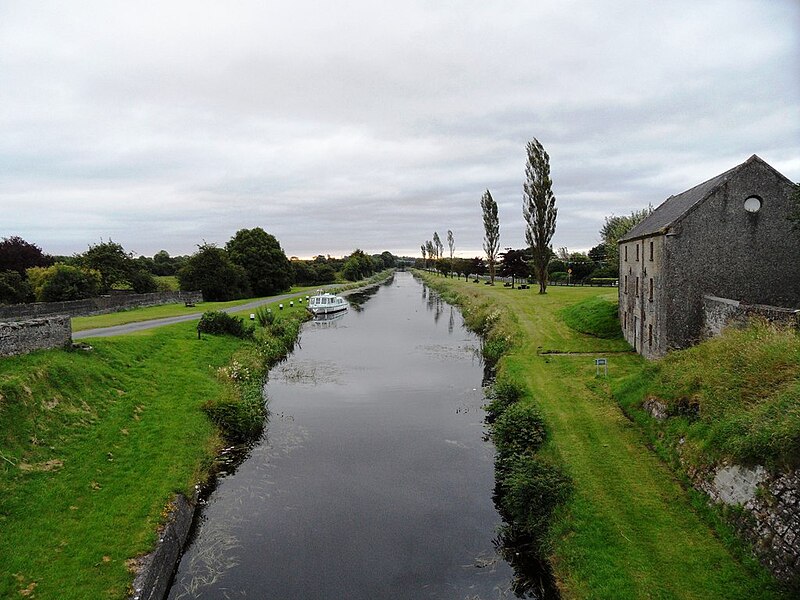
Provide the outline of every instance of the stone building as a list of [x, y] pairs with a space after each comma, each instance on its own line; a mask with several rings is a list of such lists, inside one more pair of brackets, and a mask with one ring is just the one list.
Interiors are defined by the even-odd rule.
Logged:
[[640, 353], [649, 359], [663, 356], [669, 349], [684, 348], [699, 340], [703, 326], [703, 296], [707, 294], [751, 304], [763, 304], [793, 308], [800, 308], [800, 233], [793, 231], [788, 218], [794, 183], [754, 154], [745, 162], [676, 196], [671, 196], [620, 240], [619, 316], [625, 339]]

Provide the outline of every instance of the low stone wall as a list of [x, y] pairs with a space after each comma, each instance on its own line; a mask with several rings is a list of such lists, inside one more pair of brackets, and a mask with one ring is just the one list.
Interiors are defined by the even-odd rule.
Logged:
[[719, 335], [726, 326], [739, 326], [744, 325], [754, 318], [762, 318], [774, 323], [800, 328], [800, 310], [763, 305], [745, 304], [738, 301], [707, 295], [703, 295], [704, 329], [703, 334], [706, 339]]
[[743, 510], [738, 516], [734, 513], [735, 525], [744, 537], [750, 540], [759, 559], [780, 581], [800, 585], [800, 469], [773, 476], [760, 466], [751, 469], [735, 465], [723, 465], [704, 478], [696, 478], [695, 485], [709, 495], [715, 502], [735, 506], [741, 506]]
[[64, 347], [70, 346], [72, 333], [70, 318], [66, 316], [56, 316], [52, 317], [12, 322], [0, 322], [0, 356], [23, 354], [37, 350]]
[[202, 293], [198, 291], [178, 291], [176, 292], [161, 292], [145, 294], [116, 294], [81, 300], [61, 302], [24, 304], [4, 306], [0, 306], [0, 320], [6, 320], [10, 321], [58, 315], [67, 315], [71, 317], [103, 314], [122, 310], [173, 303], [188, 302], [194, 303], [203, 302]]

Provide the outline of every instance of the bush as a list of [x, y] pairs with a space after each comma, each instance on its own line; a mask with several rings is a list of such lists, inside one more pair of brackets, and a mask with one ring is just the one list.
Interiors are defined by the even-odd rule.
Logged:
[[31, 301], [34, 299], [33, 290], [29, 282], [25, 279], [16, 271], [9, 270], [5, 271], [0, 271], [0, 304], [17, 304]]
[[497, 449], [501, 459], [505, 459], [513, 455], [532, 453], [538, 450], [543, 444], [546, 438], [546, 431], [543, 417], [535, 407], [529, 404], [514, 403], [509, 405], [497, 419], [493, 425], [491, 434], [492, 440]]
[[275, 314], [271, 310], [267, 308], [262, 306], [257, 309], [255, 313], [256, 323], [261, 327], [268, 327], [272, 325], [275, 320]]
[[237, 394], [206, 402], [203, 407], [212, 422], [221, 429], [226, 439], [232, 443], [243, 443], [252, 440], [258, 436], [263, 429], [266, 412], [261, 381], [255, 380], [239, 385]]
[[563, 271], [557, 271], [549, 274], [549, 281], [554, 282], [566, 281], [568, 277], [568, 273]]
[[198, 325], [198, 332], [203, 333], [231, 335], [240, 338], [249, 338], [253, 336], [253, 328], [245, 324], [243, 319], [240, 317], [233, 316], [221, 311], [207, 311], [202, 316]]
[[490, 424], [495, 422], [498, 417], [510, 406], [518, 401], [525, 393], [525, 389], [522, 384], [506, 376], [501, 375], [496, 381], [487, 395], [491, 399], [484, 409], [487, 411], [487, 420]]
[[572, 491], [572, 480], [561, 466], [543, 456], [526, 454], [515, 458], [511, 464], [508, 473], [498, 484], [498, 497], [501, 513], [512, 526], [522, 531], [533, 539], [535, 544], [541, 548], [546, 538], [553, 512], [568, 499]]
[[61, 262], [49, 267], [33, 267], [28, 269], [26, 273], [34, 291], [37, 301], [46, 302], [77, 300], [95, 297], [102, 291], [102, 279], [100, 273], [96, 270], [67, 265]]

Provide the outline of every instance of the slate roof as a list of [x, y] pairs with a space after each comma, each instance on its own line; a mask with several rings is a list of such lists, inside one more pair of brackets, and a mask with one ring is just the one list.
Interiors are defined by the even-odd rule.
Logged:
[[662, 232], [685, 215], [695, 206], [711, 195], [735, 173], [746, 165], [754, 161], [765, 162], [756, 155], [754, 155], [745, 162], [713, 178], [677, 195], [668, 197], [654, 212], [635, 226], [619, 240], [620, 243], [634, 239], [644, 237]]

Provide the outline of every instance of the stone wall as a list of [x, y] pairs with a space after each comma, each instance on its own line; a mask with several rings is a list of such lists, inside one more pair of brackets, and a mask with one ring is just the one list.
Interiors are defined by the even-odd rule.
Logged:
[[706, 478], [699, 478], [695, 485], [707, 493], [715, 502], [733, 506], [739, 506], [744, 510], [734, 517], [735, 525], [744, 536], [750, 540], [759, 559], [780, 581], [800, 585], [800, 469], [772, 476], [761, 466], [751, 469], [734, 465], [722, 465]]
[[794, 327], [800, 329], [800, 310], [754, 304], [744, 304], [734, 300], [708, 295], [703, 295], [703, 337], [707, 339], [719, 335], [726, 326], [740, 326], [745, 325], [754, 318], [761, 318], [773, 323]]
[[71, 327], [70, 318], [66, 316], [56, 316], [52, 317], [12, 322], [0, 322], [0, 356], [23, 354], [37, 350], [64, 347], [68, 347], [71, 343]]
[[81, 300], [62, 302], [22, 304], [16, 305], [0, 306], [0, 320], [11, 321], [57, 315], [67, 315], [71, 317], [103, 314], [122, 310], [173, 303], [189, 302], [193, 303], [202, 302], [202, 293], [198, 291], [187, 292], [183, 291], [176, 292], [161, 292], [146, 294], [137, 294], [111, 295]]

